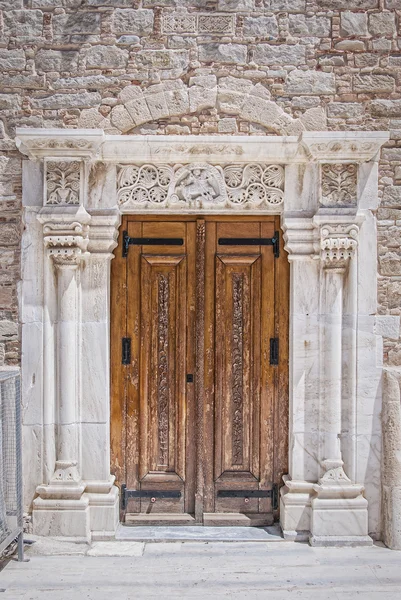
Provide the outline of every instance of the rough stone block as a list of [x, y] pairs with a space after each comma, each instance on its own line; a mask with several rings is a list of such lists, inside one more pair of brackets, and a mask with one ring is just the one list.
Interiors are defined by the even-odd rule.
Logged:
[[91, 75], [79, 77], [57, 78], [52, 81], [48, 75], [46, 80], [51, 81], [51, 85], [53, 89], [72, 89], [76, 90], [81, 89], [102, 89], [119, 83], [119, 79], [112, 77], [107, 77], [103, 75]]
[[226, 77], [219, 78], [219, 90], [231, 90], [237, 93], [249, 93], [252, 88], [253, 88], [253, 84], [250, 80], [246, 79], [239, 78], [231, 76]]
[[41, 89], [45, 88], [45, 80], [44, 76], [32, 75], [26, 75], [22, 74], [10, 75], [0, 75], [0, 89], [7, 88], [14, 88], [37, 89]]
[[401, 208], [401, 186], [387, 186], [384, 190], [382, 201], [380, 205], [385, 206], [396, 207]]
[[161, 118], [168, 117], [169, 113], [166, 100], [163, 92], [158, 92], [160, 93], [150, 94], [145, 96], [146, 101], [153, 120], [157, 120]]
[[135, 60], [137, 65], [143, 67], [148, 67], [159, 69], [179, 69], [183, 70], [189, 65], [189, 54], [187, 50], [144, 50], [135, 54]]
[[257, 64], [266, 65], [295, 65], [297, 66], [306, 64], [306, 51], [305, 46], [297, 45], [288, 45], [284, 44], [275, 46], [274, 45], [260, 44], [256, 48], [254, 54], [254, 60]]
[[246, 120], [262, 124], [262, 125], [269, 126], [280, 117], [283, 112], [281, 108], [276, 103], [253, 96], [249, 96], [243, 106], [241, 112], [241, 117], [246, 119]]
[[6, 223], [2, 222], [0, 229], [0, 246], [17, 246], [20, 240], [20, 230], [19, 226], [15, 223]]
[[360, 40], [343, 40], [335, 44], [335, 49], [337, 50], [341, 50], [351, 52], [362, 52], [366, 50], [366, 46], [364, 42]]
[[[350, 0], [317, 0], [317, 6], [321, 8], [325, 8], [331, 10], [345, 9], [346, 10], [350, 8]], [[379, 0], [352, 0], [352, 8], [356, 10], [359, 9], [371, 9], [379, 7]]]
[[401, 116], [401, 100], [391, 100], [379, 99], [372, 101], [369, 105], [370, 111], [373, 116], [386, 117], [396, 117]]
[[4, 71], [15, 70], [23, 70], [26, 64], [25, 53], [22, 49], [10, 50], [4, 49], [0, 49], [0, 70]]
[[187, 90], [180, 90], [178, 89], [165, 92], [165, 97], [168, 109], [169, 114], [170, 116], [187, 114], [189, 111], [189, 99]]
[[391, 36], [396, 33], [395, 14], [393, 13], [379, 12], [381, 13], [374, 13], [369, 15], [369, 31], [372, 35]]
[[269, 9], [273, 11], [302, 12], [306, 10], [306, 0], [265, 0], [266, 9]]
[[324, 17], [319, 17], [315, 16], [311, 17], [307, 17], [304, 15], [294, 14], [289, 16], [289, 30], [293, 35], [302, 36], [329, 37], [331, 30], [331, 19]]
[[[5, 341], [9, 341], [18, 339], [18, 323], [12, 321], [4, 320], [0, 322], [0, 341], [4, 342]], [[1, 225], [4, 227], [4, 224]]]
[[84, 92], [69, 94], [65, 94], [59, 93], [43, 98], [32, 99], [32, 108], [49, 109], [80, 108], [86, 108], [100, 104], [101, 100], [101, 95], [97, 92], [88, 92], [84, 91]]
[[400, 4], [400, 0], [385, 0], [385, 8], [388, 9], [399, 9], [401, 5]]
[[98, 7], [105, 7], [103, 6], [112, 7], [131, 7], [133, 3], [132, 0], [86, 0], [86, 4], [89, 6]]
[[[11, 10], [22, 9], [23, 7], [23, 0], [0, 0], [0, 10]], [[36, 8], [34, 5], [32, 8]]]
[[311, 108], [305, 111], [305, 112], [300, 118], [301, 123], [305, 126], [305, 130], [312, 131], [322, 131], [327, 130], [327, 122], [325, 110], [321, 107], [317, 107], [315, 108]]
[[70, 51], [61, 51], [40, 49], [35, 56], [35, 65], [37, 70], [46, 72], [53, 71], [61, 72], [66, 71], [73, 71], [77, 69], [78, 59], [78, 52]]
[[112, 28], [115, 33], [120, 34], [125, 34], [146, 35], [152, 33], [153, 28], [154, 14], [152, 10], [146, 9], [139, 10], [129, 9], [116, 9], [113, 14]]
[[241, 110], [247, 95], [240, 91], [227, 90], [219, 88], [218, 92], [217, 103], [217, 107], [222, 113], [226, 113], [230, 114], [235, 115], [239, 114]]
[[11, 109], [19, 109], [21, 105], [21, 97], [16, 94], [0, 94], [0, 110]]
[[110, 117], [111, 123], [118, 129], [123, 132], [127, 131], [133, 128], [135, 124], [128, 111], [125, 107], [121, 105], [117, 105], [111, 110]]
[[364, 112], [364, 108], [363, 104], [346, 102], [345, 103], [339, 102], [335, 102], [333, 103], [329, 103], [327, 107], [328, 113], [329, 118], [349, 118], [354, 119], [363, 116]]
[[218, 62], [232, 64], [243, 64], [247, 62], [247, 46], [238, 44], [229, 44], [209, 43], [199, 45], [199, 60], [203, 62]]
[[274, 38], [278, 36], [278, 28], [277, 21], [275, 17], [259, 16], [261, 17], [245, 17], [244, 21], [243, 32], [244, 36], [249, 36], [263, 38], [270, 37], [274, 37]]
[[218, 125], [218, 132], [221, 133], [227, 133], [231, 134], [232, 133], [234, 134], [238, 132], [237, 123], [235, 118], [223, 118], [219, 120]]
[[367, 36], [368, 34], [367, 17], [366, 13], [346, 11], [341, 13], [341, 26], [340, 31], [342, 36]]
[[129, 114], [135, 125], [140, 125], [147, 122], [151, 121], [152, 117], [145, 99], [144, 97], [139, 96], [132, 99], [125, 103], [125, 107]]
[[355, 66], [359, 68], [372, 67], [378, 66], [379, 59], [379, 55], [378, 54], [368, 53], [365, 53], [361, 54], [356, 54], [354, 59], [355, 61]]
[[78, 12], [80, 13], [57, 14], [52, 17], [54, 36], [69, 36], [75, 34], [80, 34], [91, 35], [100, 33], [100, 13], [90, 12]]
[[93, 46], [87, 51], [86, 58], [86, 64], [87, 68], [119, 69], [123, 68], [127, 65], [128, 57], [128, 51], [112, 46]]
[[202, 86], [195, 85], [189, 88], [189, 92], [190, 112], [197, 112], [209, 108], [213, 108], [216, 106], [217, 94], [217, 88], [211, 89], [207, 89]]
[[310, 71], [292, 70], [289, 75], [285, 87], [286, 94], [294, 95], [307, 95], [334, 94], [336, 90], [335, 81], [335, 77], [333, 73], [320, 72], [308, 70]]
[[22, 41], [35, 41], [42, 36], [43, 24], [43, 13], [39, 10], [11, 10], [3, 12], [4, 26], [4, 35], [18, 38]]
[[191, 77], [189, 80], [189, 86], [197, 85], [198, 86], [203, 87], [207, 89], [215, 88], [217, 85], [217, 79], [215, 75], [202, 75], [204, 76], [199, 76]]
[[255, 8], [255, 4], [254, 0], [218, 0], [217, 9], [223, 11], [231, 11], [235, 12], [240, 11], [250, 11]]
[[368, 74], [364, 75], [358, 75], [354, 76], [353, 81], [353, 88], [356, 93], [364, 92], [377, 93], [386, 92], [390, 92], [394, 91], [395, 87], [395, 81], [393, 77], [386, 75], [373, 75]]

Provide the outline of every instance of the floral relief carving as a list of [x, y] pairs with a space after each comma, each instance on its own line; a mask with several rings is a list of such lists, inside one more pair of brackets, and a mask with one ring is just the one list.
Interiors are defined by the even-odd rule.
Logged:
[[46, 164], [46, 190], [45, 201], [46, 205], [79, 205], [81, 201], [81, 186], [82, 164], [80, 161], [48, 161]]
[[322, 194], [321, 205], [326, 207], [341, 206], [356, 206], [357, 200], [357, 166], [354, 164], [322, 164]]
[[185, 165], [129, 165], [121, 168], [118, 177], [118, 202], [123, 210], [134, 208], [151, 208], [156, 206], [166, 208], [204, 209], [209, 208], [225, 209], [246, 208], [250, 210], [258, 210], [275, 209], [284, 202], [284, 168], [279, 165], [268, 165], [256, 163], [245, 165], [230, 164], [225, 166], [212, 165], [205, 163], [192, 163]]
[[169, 365], [168, 354], [169, 346], [168, 341], [169, 313], [169, 281], [167, 276], [160, 274], [158, 280], [158, 403], [157, 407], [158, 413], [158, 431], [159, 451], [158, 462], [160, 466], [168, 466], [168, 461], [169, 420], [169, 394], [168, 381]]
[[232, 383], [231, 387], [232, 395], [232, 459], [233, 465], [243, 465], [243, 275], [235, 273], [232, 280], [233, 290], [233, 314], [232, 337]]

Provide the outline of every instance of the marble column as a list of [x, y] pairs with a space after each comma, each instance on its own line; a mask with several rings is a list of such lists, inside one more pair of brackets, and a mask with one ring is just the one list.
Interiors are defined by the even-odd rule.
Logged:
[[[79, 208], [68, 222], [65, 217], [61, 220], [56, 210], [53, 214], [45, 211], [44, 242], [46, 250], [45, 261], [52, 261], [55, 272], [57, 325], [53, 348], [56, 358], [56, 376], [55, 399], [46, 396], [45, 400], [52, 405], [56, 419], [55, 466], [50, 481], [38, 486], [36, 491], [38, 495], [34, 502], [33, 511], [33, 522], [34, 532], [40, 535], [63, 536], [84, 540], [88, 540], [90, 536], [89, 519], [89, 499], [84, 496], [85, 484], [82, 479], [79, 466], [79, 416], [78, 412], [79, 392], [79, 341], [80, 305], [79, 282], [80, 269], [88, 243], [88, 222], [90, 218], [86, 211], [80, 211], [81, 222], [76, 220]], [[44, 412], [52, 412], [51, 408], [47, 405]], [[47, 294], [53, 292], [50, 287], [46, 287]]]
[[311, 535], [309, 540], [311, 545], [372, 545], [372, 540], [368, 535], [368, 503], [363, 496], [364, 486], [352, 483], [343, 468], [341, 445], [342, 419], [342, 381], [343, 307], [344, 275], [356, 251], [357, 246], [358, 228], [355, 224], [338, 223], [321, 226], [321, 264], [323, 272], [323, 349], [323, 378], [320, 426], [323, 442], [324, 454], [322, 464], [325, 472], [313, 487], [316, 495], [311, 499]]

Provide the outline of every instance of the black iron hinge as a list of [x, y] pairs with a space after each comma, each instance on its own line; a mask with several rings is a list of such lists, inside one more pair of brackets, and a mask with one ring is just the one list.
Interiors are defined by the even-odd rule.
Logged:
[[272, 510], [277, 510], [278, 508], [279, 489], [277, 484], [272, 484], [271, 489], [267, 490], [250, 490], [232, 489], [218, 490], [217, 495], [218, 498], [243, 498], [247, 500], [254, 499], [260, 499], [271, 498], [272, 506]]
[[277, 338], [270, 338], [270, 364], [273, 365], [278, 365], [279, 363], [279, 339]]
[[123, 339], [122, 337], [122, 364], [125, 365], [129, 365], [131, 362], [131, 338], [124, 337]]
[[128, 250], [130, 245], [134, 245], [159, 246], [163, 245], [176, 246], [181, 246], [185, 244], [183, 238], [148, 238], [144, 237], [140, 238], [133, 238], [129, 236], [127, 231], [123, 231], [123, 240], [122, 257], [126, 258], [128, 254]]
[[182, 495], [181, 491], [177, 490], [133, 490], [127, 489], [126, 484], [121, 484], [121, 509], [126, 510], [129, 499], [133, 498], [142, 499], [148, 499], [152, 502], [158, 499], [180, 499]]
[[270, 238], [218, 238], [218, 245], [231, 246], [264, 246], [269, 245], [273, 246], [273, 252], [275, 257], [278, 258], [280, 254], [280, 250], [279, 248], [280, 244], [279, 231], [275, 231], [274, 237]]

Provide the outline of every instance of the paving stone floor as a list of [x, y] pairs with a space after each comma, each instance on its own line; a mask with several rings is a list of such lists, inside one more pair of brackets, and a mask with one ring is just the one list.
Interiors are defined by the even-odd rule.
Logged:
[[224, 598], [262, 600], [376, 600], [401, 600], [401, 552], [391, 551], [379, 544], [366, 548], [312, 548], [306, 544], [287, 542], [162, 542], [119, 541], [94, 543], [91, 547], [42, 539], [28, 549], [29, 562], [21, 563], [11, 561], [0, 574], [0, 600], [88, 600], [189, 599]]

